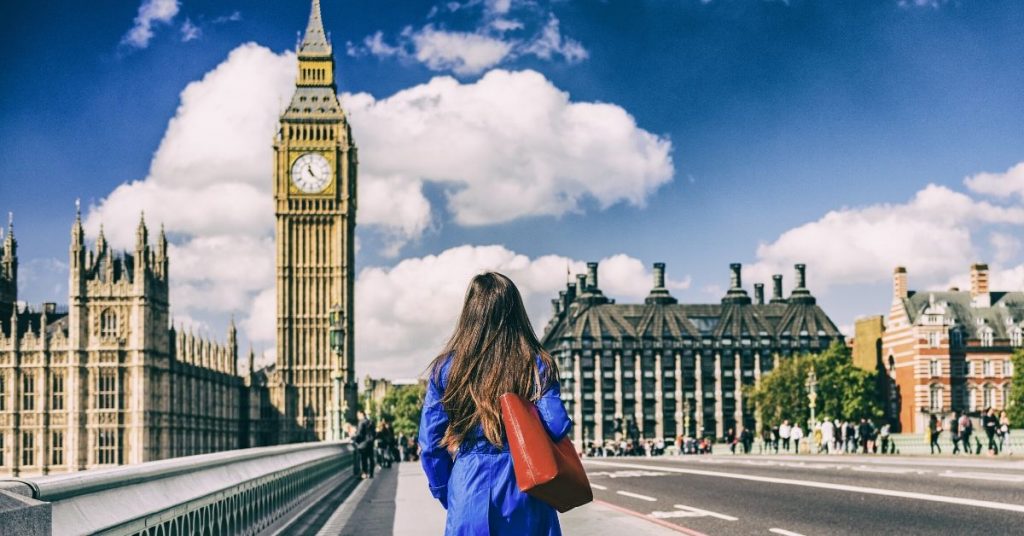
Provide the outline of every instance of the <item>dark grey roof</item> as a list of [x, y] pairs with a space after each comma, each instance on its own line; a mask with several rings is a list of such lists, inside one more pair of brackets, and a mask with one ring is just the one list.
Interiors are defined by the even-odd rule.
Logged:
[[968, 338], [980, 338], [981, 329], [991, 328], [995, 339], [1008, 339], [1013, 328], [1024, 327], [1024, 292], [989, 292], [988, 296], [990, 305], [986, 306], [982, 303], [975, 304], [970, 291], [920, 291], [911, 294], [903, 300], [910, 322], [915, 322], [934, 304], [935, 308], [931, 312], [935, 314], [941, 314], [958, 329], [965, 333]]
[[296, 88], [289, 105], [282, 117], [288, 119], [304, 119], [335, 120], [344, 118], [344, 114], [333, 87], [325, 86], [301, 86]]
[[325, 33], [321, 16], [320, 4], [319, 0], [313, 0], [312, 3], [310, 16], [306, 31], [299, 50], [299, 56], [318, 55], [327, 55], [331, 53], [331, 48]]

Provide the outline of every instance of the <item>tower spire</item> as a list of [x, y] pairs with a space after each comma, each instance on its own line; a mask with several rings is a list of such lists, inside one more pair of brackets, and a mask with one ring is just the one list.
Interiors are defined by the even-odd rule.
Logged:
[[323, 25], [319, 0], [312, 0], [311, 11], [307, 28], [300, 46], [299, 51], [299, 55], [322, 55], [331, 53], [331, 47], [328, 41]]

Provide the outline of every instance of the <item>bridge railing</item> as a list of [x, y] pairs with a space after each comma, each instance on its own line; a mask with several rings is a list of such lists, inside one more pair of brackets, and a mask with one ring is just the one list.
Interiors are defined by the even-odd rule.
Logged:
[[[32, 534], [107, 534], [152, 536], [219, 535], [244, 535], [269, 534], [317, 496], [349, 477], [352, 473], [353, 449], [348, 441], [311, 443], [255, 448], [171, 459], [128, 466], [14, 480], [0, 480], [0, 491], [8, 492], [0, 500], [0, 522], [24, 522], [30, 514], [39, 517], [49, 507], [52, 525]], [[12, 501], [24, 503], [22, 508], [11, 507]]]

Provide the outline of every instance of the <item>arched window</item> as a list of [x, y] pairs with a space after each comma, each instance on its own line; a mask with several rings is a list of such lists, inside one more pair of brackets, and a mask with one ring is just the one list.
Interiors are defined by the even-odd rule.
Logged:
[[968, 406], [970, 411], [977, 411], [978, 407], [977, 406], [977, 388], [972, 386], [969, 390], [969, 402]]
[[983, 389], [983, 408], [992, 408], [994, 405], [994, 399], [995, 391], [994, 387], [990, 384], [986, 384]]
[[929, 406], [932, 411], [941, 411], [943, 407], [943, 389], [941, 385], [937, 384], [932, 384], [930, 387]]
[[111, 309], [106, 309], [101, 313], [100, 324], [100, 334], [102, 338], [116, 338], [118, 331], [118, 321], [117, 314]]

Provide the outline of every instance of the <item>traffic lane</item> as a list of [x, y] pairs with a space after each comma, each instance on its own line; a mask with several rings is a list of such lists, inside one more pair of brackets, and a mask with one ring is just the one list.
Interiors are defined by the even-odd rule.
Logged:
[[825, 458], [819, 461], [775, 460], [753, 458], [711, 457], [696, 457], [628, 458], [595, 458], [594, 462], [607, 461], [626, 463], [639, 463], [648, 466], [681, 467], [699, 470], [722, 471], [777, 478], [793, 478], [866, 487], [880, 487], [894, 490], [956, 496], [991, 501], [1024, 503], [1024, 471], [1017, 471], [961, 467], [922, 467], [910, 465], [855, 463], [836, 463]]
[[768, 534], [771, 528], [805, 535], [830, 534], [898, 533], [903, 534], [1017, 534], [1024, 514], [951, 504], [900, 498], [708, 476], [676, 474], [614, 478], [601, 474], [594, 474], [595, 498], [709, 535]]

